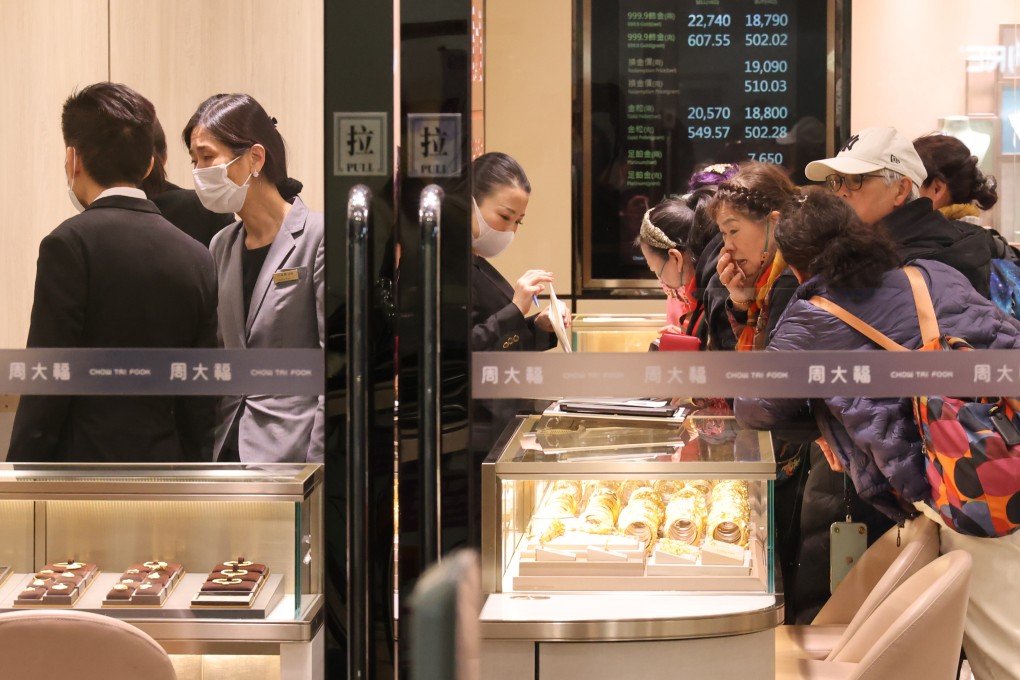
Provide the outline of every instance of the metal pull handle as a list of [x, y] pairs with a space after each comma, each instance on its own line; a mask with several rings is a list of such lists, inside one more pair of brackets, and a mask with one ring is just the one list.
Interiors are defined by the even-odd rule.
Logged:
[[367, 490], [369, 483], [368, 467], [370, 412], [370, 357], [368, 343], [371, 302], [370, 265], [372, 261], [369, 233], [371, 190], [360, 184], [350, 189], [347, 208], [349, 259], [347, 286], [346, 334], [347, 352], [347, 404], [349, 420], [347, 431], [347, 497], [348, 595], [347, 618], [349, 677], [360, 677], [369, 668], [369, 616], [368, 557], [369, 513]]
[[444, 194], [439, 186], [432, 184], [422, 189], [419, 206], [419, 222], [421, 241], [421, 284], [423, 329], [419, 382], [420, 423], [419, 428], [421, 469], [421, 531], [423, 566], [440, 560], [440, 467], [439, 460], [441, 428], [440, 423], [440, 289], [439, 282], [440, 260], [441, 205]]

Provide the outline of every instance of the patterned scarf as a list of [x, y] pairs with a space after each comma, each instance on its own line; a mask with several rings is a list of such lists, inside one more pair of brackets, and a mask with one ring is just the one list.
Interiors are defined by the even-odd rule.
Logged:
[[774, 256], [771, 265], [759, 277], [755, 284], [755, 298], [750, 304], [747, 313], [747, 322], [738, 339], [736, 347], [737, 351], [763, 350], [767, 339], [765, 330], [768, 322], [771, 301], [769, 297], [773, 285], [786, 269], [787, 265], [781, 254], [777, 251]]

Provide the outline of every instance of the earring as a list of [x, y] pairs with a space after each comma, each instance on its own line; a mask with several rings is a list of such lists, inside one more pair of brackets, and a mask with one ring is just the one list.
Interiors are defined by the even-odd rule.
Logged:
[[253, 176], [256, 178], [258, 178], [260, 173], [259, 172], [258, 170], [253, 170]]

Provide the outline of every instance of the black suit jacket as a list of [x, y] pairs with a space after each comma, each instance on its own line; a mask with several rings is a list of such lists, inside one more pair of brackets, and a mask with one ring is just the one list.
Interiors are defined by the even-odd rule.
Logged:
[[185, 189], [168, 183], [165, 191], [149, 198], [157, 206], [164, 218], [184, 232], [207, 247], [209, 247], [212, 237], [225, 227], [235, 222], [237, 218], [232, 214], [223, 214], [211, 212], [203, 206], [195, 191]]
[[472, 326], [471, 347], [473, 351], [543, 351], [556, 346], [557, 342], [555, 335], [538, 329], [534, 323], [535, 315], [525, 318], [518, 307], [512, 303], [514, 289], [488, 261], [478, 255], [473, 255], [472, 288]]
[[[121, 196], [108, 196], [95, 201], [82, 213], [65, 221], [41, 242], [27, 347], [142, 348], [165, 347], [216, 347], [216, 276], [210, 251], [165, 220], [151, 201]], [[8, 457], [9, 461], [69, 461], [148, 462], [210, 459], [215, 402], [208, 398], [109, 396], [24, 396], [18, 406]]]

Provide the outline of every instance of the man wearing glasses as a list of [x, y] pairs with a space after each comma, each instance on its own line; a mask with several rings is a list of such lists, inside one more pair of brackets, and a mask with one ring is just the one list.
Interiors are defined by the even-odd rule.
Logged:
[[919, 189], [928, 175], [912, 143], [891, 127], [864, 129], [849, 138], [835, 157], [808, 163], [805, 175], [812, 181], [824, 181], [827, 187], [849, 203], [865, 223], [879, 225], [886, 228], [897, 245], [897, 251], [903, 263], [917, 259], [935, 260], [953, 267], [966, 276], [977, 291], [989, 297], [990, 262], [992, 254], [988, 236], [980, 227], [950, 220], [934, 209], [931, 199], [919, 197]]

